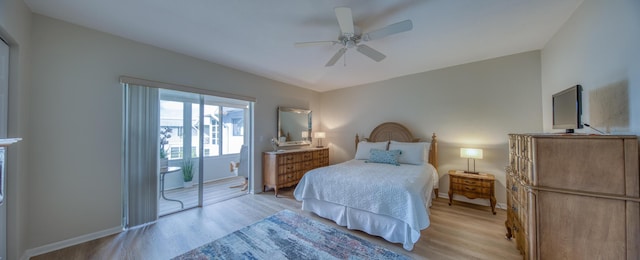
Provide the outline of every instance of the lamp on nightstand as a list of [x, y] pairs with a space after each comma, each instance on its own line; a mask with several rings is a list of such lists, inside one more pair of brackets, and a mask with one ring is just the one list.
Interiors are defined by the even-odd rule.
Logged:
[[[475, 169], [475, 160], [478, 159], [482, 159], [483, 157], [483, 151], [482, 149], [470, 148], [460, 148], [460, 157], [463, 158], [467, 158], [467, 169], [464, 173], [472, 173], [476, 174], [478, 173]], [[474, 160], [474, 164], [473, 171], [470, 171], [469, 166], [469, 159], [473, 159]]]
[[322, 144], [322, 139], [324, 139], [326, 137], [325, 132], [315, 132], [314, 137], [314, 138], [318, 139], [318, 144], [317, 148], [321, 148], [323, 147]]

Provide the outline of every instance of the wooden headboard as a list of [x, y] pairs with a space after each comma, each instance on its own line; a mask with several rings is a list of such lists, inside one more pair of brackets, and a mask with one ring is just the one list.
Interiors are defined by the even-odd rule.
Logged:
[[[387, 122], [381, 124], [374, 128], [369, 137], [361, 139], [357, 134], [355, 139], [356, 149], [358, 144], [360, 141], [377, 142], [392, 141], [390, 140], [401, 142], [419, 142], [421, 139], [413, 137], [412, 133], [404, 126], [398, 123], [392, 122]], [[432, 138], [430, 145], [429, 157], [428, 162], [432, 165], [438, 170], [437, 142], [436, 135], [437, 134], [433, 133]]]

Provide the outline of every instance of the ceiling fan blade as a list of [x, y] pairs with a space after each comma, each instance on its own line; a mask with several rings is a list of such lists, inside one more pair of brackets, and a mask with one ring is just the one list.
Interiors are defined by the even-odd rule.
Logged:
[[367, 41], [386, 37], [390, 35], [399, 33], [412, 30], [413, 25], [411, 20], [406, 20], [396, 23], [392, 24], [383, 28], [378, 29], [362, 35], [362, 40]]
[[341, 48], [327, 63], [325, 66], [325, 67], [329, 67], [334, 65], [344, 54], [346, 52], [347, 48]]
[[298, 42], [293, 45], [296, 47], [302, 47], [313, 46], [332, 45], [339, 43], [338, 41], [315, 41], [313, 42]]
[[387, 57], [385, 55], [366, 45], [362, 44], [361, 44], [357, 46], [357, 51], [374, 60], [377, 62], [379, 62]]
[[346, 7], [335, 7], [334, 10], [341, 30], [342, 34], [353, 34], [355, 33], [354, 29], [352, 13], [350, 8]]

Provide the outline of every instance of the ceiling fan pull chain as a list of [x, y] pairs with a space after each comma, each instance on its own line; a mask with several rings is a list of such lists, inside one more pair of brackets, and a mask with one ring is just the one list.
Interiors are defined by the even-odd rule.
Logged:
[[344, 65], [342, 66], [346, 67], [346, 59], [347, 53], [345, 53], [343, 57]]

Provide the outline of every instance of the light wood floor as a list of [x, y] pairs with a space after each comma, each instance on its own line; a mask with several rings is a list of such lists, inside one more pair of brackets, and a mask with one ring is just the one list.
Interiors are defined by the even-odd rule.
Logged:
[[[204, 183], [203, 192], [203, 205], [208, 205], [246, 194], [248, 191], [242, 191], [241, 188], [229, 188], [231, 187], [241, 185], [244, 181], [244, 177], [240, 176], [231, 177]], [[197, 206], [198, 204], [198, 189], [196, 185], [189, 188], [179, 188], [165, 191], [165, 197], [182, 201], [185, 209]], [[174, 201], [170, 201], [160, 198], [159, 201], [159, 215], [161, 216], [176, 212], [181, 210], [180, 203]]]
[[168, 259], [224, 236], [243, 227], [254, 223], [283, 209], [288, 209], [337, 228], [344, 230], [394, 251], [408, 255], [416, 259], [521, 259], [513, 241], [506, 240], [504, 224], [506, 216], [505, 210], [497, 210], [497, 215], [492, 215], [488, 207], [454, 201], [454, 206], [448, 206], [448, 200], [442, 198], [434, 200], [430, 215], [431, 223], [430, 227], [422, 231], [421, 237], [411, 252], [405, 251], [400, 244], [391, 244], [378, 237], [374, 237], [358, 231], [350, 231], [332, 222], [307, 212], [300, 212], [301, 203], [292, 198], [292, 189], [282, 189], [277, 199], [273, 196], [273, 191], [254, 195], [246, 195], [207, 206], [169, 215], [160, 219], [156, 223], [78, 245], [31, 258], [36, 259]]

